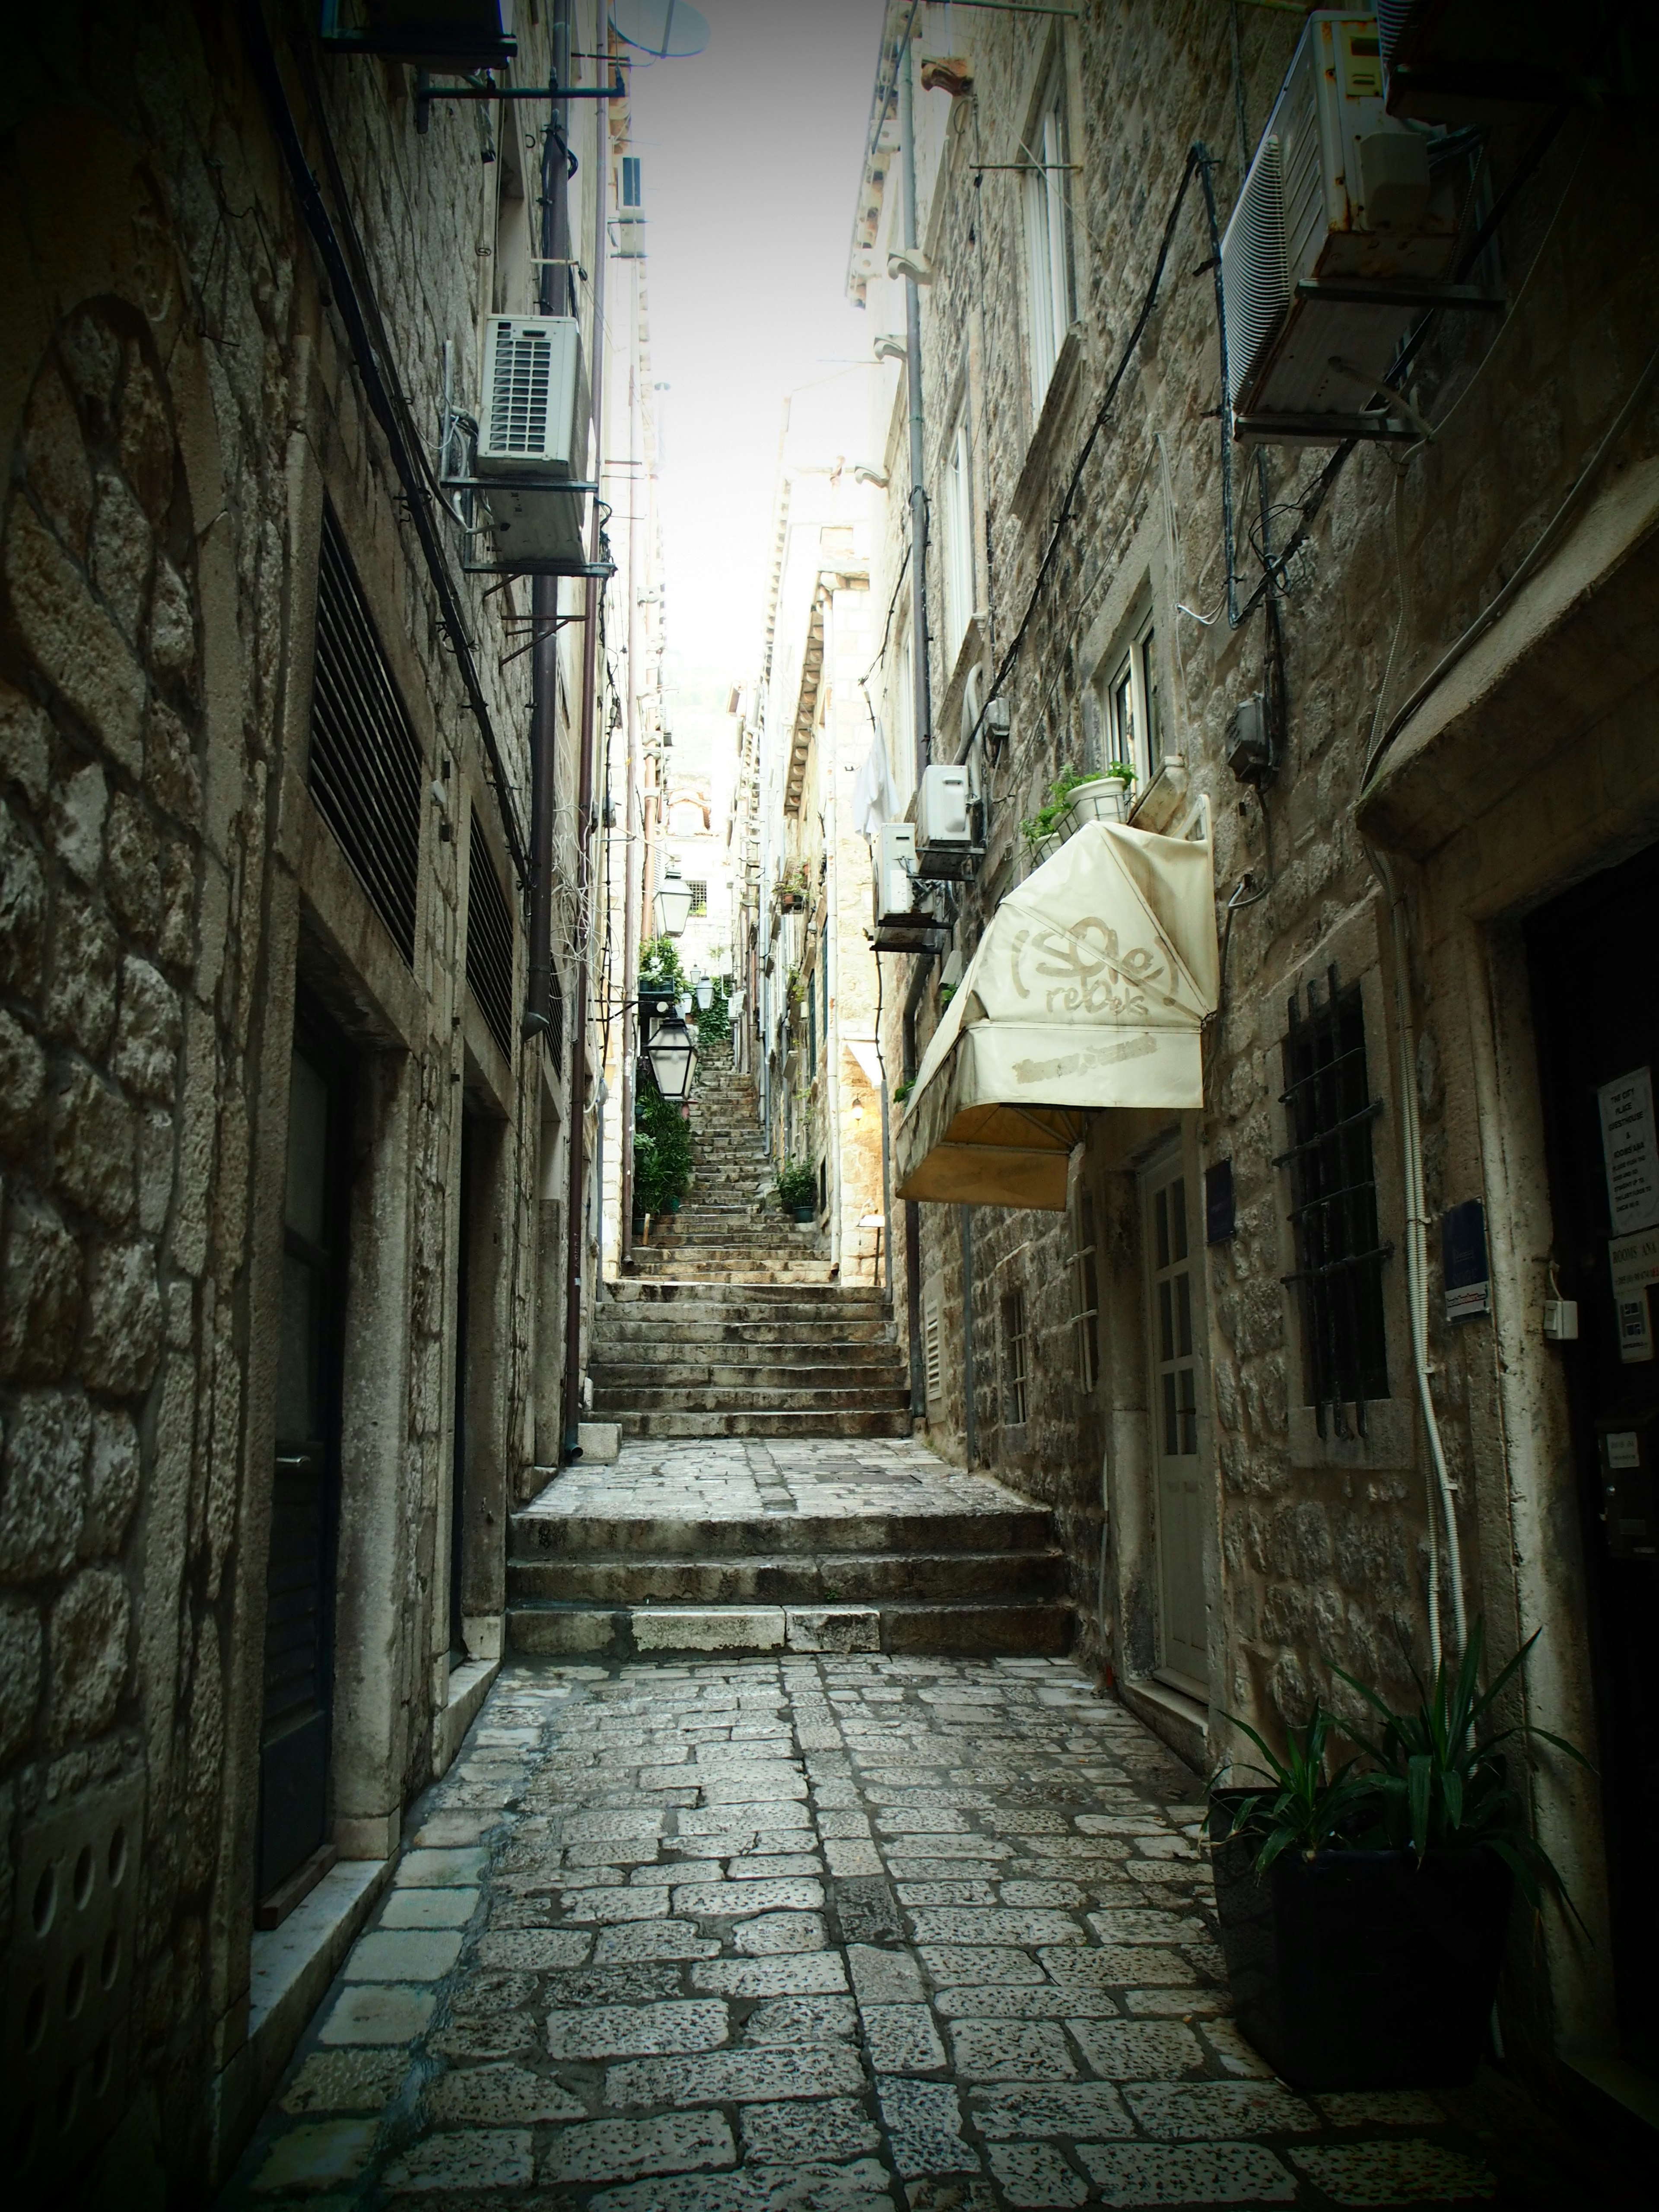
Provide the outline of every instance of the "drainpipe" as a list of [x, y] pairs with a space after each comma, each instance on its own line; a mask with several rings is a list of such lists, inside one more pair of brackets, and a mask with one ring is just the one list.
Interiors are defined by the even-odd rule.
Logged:
[[825, 822], [824, 921], [820, 940], [820, 956], [824, 963], [827, 1003], [824, 1027], [826, 1115], [831, 1136], [830, 1261], [838, 1280], [842, 1251], [842, 1212], [843, 1183], [839, 1071], [838, 912], [839, 887], [837, 790], [838, 749], [831, 719], [834, 710], [835, 599], [832, 589], [820, 584], [823, 606], [823, 669], [825, 672], [824, 752], [830, 769]]
[[[639, 572], [641, 471], [633, 468], [628, 539], [628, 674], [626, 768], [623, 789], [624, 889], [622, 1041], [620, 1253], [624, 1268], [633, 1265], [634, 1121], [638, 1046], [638, 959], [641, 915], [640, 889], [641, 856], [636, 814], [636, 785], [639, 769], [639, 686], [640, 650]], [[629, 376], [629, 459], [635, 462], [642, 457], [639, 381], [640, 263], [634, 267]]]
[[[929, 759], [931, 717], [926, 581], [927, 516], [920, 289], [913, 276], [905, 281], [912, 607], [911, 644], [915, 773], [918, 787]], [[917, 1200], [905, 1201], [907, 1310], [913, 1419], [926, 1418], [926, 1392], [922, 1363], [920, 1212]], [[902, 160], [904, 243], [913, 252], [919, 246], [914, 120], [915, 40], [907, 35], [905, 58], [899, 72], [899, 117]], [[906, 1079], [913, 1079], [916, 1068], [915, 1015], [931, 956], [917, 957], [905, 1000], [903, 1020], [903, 1062]]]
[[[530, 944], [523, 1033], [526, 1039], [541, 1036], [551, 1028], [552, 964], [552, 893], [558, 675], [556, 628], [559, 585], [556, 577], [535, 576], [532, 581], [532, 690], [530, 745], [532, 782]], [[555, 301], [556, 267], [569, 259], [568, 171], [562, 148], [568, 137], [568, 103], [560, 102], [543, 146], [541, 235], [544, 261], [539, 284], [539, 307], [544, 316], [559, 312]], [[559, 84], [568, 82], [570, 60], [569, 0], [556, 0], [551, 28], [551, 67]], [[569, 272], [566, 266], [560, 279], [568, 300]]]
[[[571, 1012], [572, 1028], [568, 1102], [569, 1115], [564, 1455], [567, 1461], [580, 1456], [582, 1315], [586, 1244], [584, 1099], [587, 1067], [588, 969], [592, 873], [592, 860], [599, 581], [592, 575], [586, 580], [583, 669], [578, 739], [580, 761], [577, 815], [577, 926]], [[593, 304], [592, 448], [596, 459], [603, 456], [608, 150], [605, 119], [596, 113], [593, 170], [592, 301]], [[597, 564], [599, 550], [599, 511], [596, 496], [590, 520], [589, 558]]]

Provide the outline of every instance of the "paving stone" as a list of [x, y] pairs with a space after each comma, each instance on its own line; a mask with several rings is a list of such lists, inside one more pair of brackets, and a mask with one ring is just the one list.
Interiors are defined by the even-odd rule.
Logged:
[[320, 2042], [331, 2045], [387, 2045], [410, 2043], [424, 2030], [434, 2008], [435, 1994], [432, 1990], [387, 1984], [363, 1983], [347, 1985], [335, 2002], [319, 2030]]
[[809, 2161], [837, 2161], [857, 2158], [880, 2149], [879, 2131], [860, 2105], [846, 2098], [747, 2105], [742, 2109], [741, 2129], [745, 2157], [752, 2162], [794, 2164]]
[[615, 1961], [681, 1960], [714, 1958], [721, 1948], [715, 1939], [702, 1937], [692, 1922], [667, 1918], [601, 1928], [595, 1940], [592, 1956], [595, 1965]]
[[1111, 2081], [1142, 2081], [1194, 2070], [1204, 2063], [1204, 2055], [1196, 2038], [1186, 2026], [1176, 2023], [1079, 2020], [1067, 2023], [1091, 2070]]
[[787, 2047], [710, 2052], [674, 2059], [647, 2058], [611, 2066], [606, 2073], [605, 2101], [611, 2109], [672, 2101], [682, 2105], [860, 2094], [864, 2086], [863, 2070], [855, 2054], [839, 2046], [815, 2051]]
[[1054, 1911], [939, 1908], [921, 1908], [909, 1915], [917, 1944], [1019, 1946], [1053, 1946], [1084, 1943], [1086, 1940], [1083, 1928], [1066, 1916]]
[[951, 2023], [950, 2032], [957, 2072], [966, 2080], [1037, 2081], [1070, 2080], [1077, 2071], [1062, 2028], [1048, 2021], [1019, 2023], [989, 2018], [960, 2018]]
[[980, 2155], [963, 2137], [961, 2108], [952, 2084], [878, 2075], [876, 2087], [894, 2159], [901, 2175], [931, 2178], [956, 2172], [978, 2172], [982, 2169]]
[[[994, 1905], [999, 1901], [996, 1889], [988, 1880], [950, 1880], [908, 1881], [900, 1879], [896, 1881], [898, 1901], [904, 1905]], [[891, 1869], [896, 1877], [901, 1870], [895, 1865]]]
[[988, 2159], [1009, 2204], [1018, 2207], [1071, 2206], [1084, 2203], [1089, 2194], [1088, 2184], [1052, 2145], [1045, 2143], [998, 2143], [989, 2147]]
[[644, 2121], [603, 2120], [559, 2130], [542, 2160], [539, 2178], [544, 2181], [572, 2183], [623, 2180], [647, 2174], [679, 2173], [731, 2166], [737, 2155], [727, 2121], [715, 2112], [666, 2115]]
[[480, 1966], [538, 1972], [580, 1965], [588, 1958], [593, 1942], [591, 1931], [579, 1928], [560, 1928], [487, 1933], [478, 1939], [475, 1956]]
[[722, 1882], [687, 1883], [672, 1889], [674, 1912], [690, 1918], [725, 1917], [780, 1911], [800, 1911], [823, 1908], [824, 1895], [823, 1882], [813, 1879], [798, 1878]]
[[534, 2179], [531, 2134], [528, 2129], [466, 2129], [430, 2135], [389, 2167], [382, 2177], [383, 2186], [390, 2191], [447, 2191], [464, 2188], [492, 2189], [522, 2187]]
[[837, 1878], [835, 1893], [836, 1912], [843, 1942], [850, 1943], [901, 1942], [903, 1932], [896, 1900], [887, 1881], [878, 1875], [872, 1877]]
[[713, 2050], [726, 2041], [727, 2017], [725, 2004], [712, 2000], [671, 2002], [640, 2006], [591, 2007], [557, 2011], [550, 2015], [547, 2024], [547, 2050], [554, 2059], [593, 2059]]
[[668, 1913], [670, 1890], [663, 1886], [643, 1887], [626, 1886], [613, 1887], [591, 1887], [562, 1892], [560, 1906], [566, 1918], [574, 1922], [610, 1924], [664, 1917]]
[[455, 2019], [433, 2036], [429, 2047], [438, 2055], [459, 2063], [513, 2058], [530, 2051], [539, 2041], [539, 2022], [528, 2012], [514, 2011]]
[[920, 1956], [937, 1989], [957, 1985], [983, 1986], [1042, 1984], [1045, 1978], [1042, 1967], [1027, 1953], [1010, 1947], [921, 1944]]
[[823, 1916], [820, 1912], [770, 1912], [738, 1924], [732, 1939], [738, 1952], [757, 1957], [823, 1949], [830, 1942]]
[[393, 1885], [398, 1887], [477, 1887], [484, 1875], [488, 1855], [483, 1848], [455, 1848], [409, 1850], [400, 1860], [393, 1875]]
[[[1273, 2079], [1273, 2068], [1231, 2021], [1215, 2020], [1205, 2023], [1204, 2039], [1215, 2053], [1224, 2072], [1234, 2076], [1257, 2079]], [[1382, 2117], [1366, 2109], [1373, 2100], [1362, 2098], [1355, 2102], [1353, 2120], [1340, 2119], [1330, 2109], [1333, 2100], [1348, 2106], [1348, 2100], [1319, 2099], [1319, 2108], [1334, 2125], [1358, 2124], [1363, 2120]], [[1426, 2098], [1420, 2100], [1426, 2112], [1403, 2111], [1400, 2120], [1390, 2124], [1439, 2124], [1441, 2115]], [[1419, 2093], [1381, 2093], [1381, 2102], [1388, 2106], [1395, 2095], [1402, 2098], [1408, 2107], [1418, 2097]]]
[[693, 1988], [738, 1998], [754, 1998], [844, 1992], [847, 1975], [839, 1952], [829, 1949], [771, 1959], [745, 1960], [718, 1959], [698, 1962], [690, 1969]]
[[1084, 2082], [1067, 2085], [1023, 2084], [974, 2090], [971, 2098], [973, 2124], [988, 2140], [1060, 2136], [1078, 2140], [1132, 2135], [1134, 2127], [1117, 2091], [1106, 2082]]
[[881, 1874], [883, 1869], [882, 1856], [874, 1844], [854, 1838], [844, 1839], [826, 1837], [823, 1846], [830, 1873], [838, 1877], [854, 1877]]
[[1115, 1996], [1110, 1991], [1060, 1988], [1048, 1982], [1034, 1986], [987, 1986], [969, 1984], [943, 1989], [934, 1998], [934, 2009], [946, 2021], [975, 2017], [1004, 2020], [1031, 2020], [1115, 2019], [1121, 2010]]
[[1496, 2193], [1496, 2178], [1480, 2160], [1443, 2146], [1410, 2138], [1294, 2148], [1290, 2158], [1337, 2205], [1389, 2206], [1418, 2203], [1443, 2203], [1489, 2199]]
[[390, 1891], [381, 1910], [377, 1925], [383, 1930], [403, 1930], [464, 1928], [471, 1917], [480, 1893], [477, 1888], [411, 1887]]
[[464, 1972], [457, 1977], [449, 1991], [449, 2005], [453, 2014], [475, 2014], [516, 2008], [530, 2002], [538, 1993], [538, 1978], [530, 1972], [488, 1970]]
[[1249, 2132], [1306, 2133], [1317, 2131], [1320, 2120], [1310, 2106], [1279, 2082], [1229, 2082], [1133, 2085], [1125, 2087], [1124, 2096], [1140, 2126], [1151, 2136], [1172, 2140], [1219, 2138]]
[[[1365, 2125], [1421, 2128], [1443, 2126], [1446, 2118], [1430, 2094], [1420, 2090], [1331, 2093], [1316, 2095], [1310, 2100], [1329, 2124], [1346, 2129]], [[1229, 2023], [1206, 2026], [1206, 2038], [1213, 2044]]]
[[1103, 1945], [1164, 1944], [1203, 1937], [1206, 1931], [1200, 1921], [1159, 1910], [1144, 1909], [1113, 1909], [1093, 1911], [1085, 1916]]
[[478, 1843], [485, 1835], [501, 1826], [501, 1817], [489, 1810], [446, 1810], [429, 1813], [410, 1839], [411, 1846], [418, 1849], [467, 1846]]
[[426, 2094], [427, 2106], [434, 2123], [439, 2126], [495, 2128], [578, 2121], [586, 2118], [586, 2107], [553, 2080], [513, 2063], [501, 2063], [447, 2071], [431, 2083]]
[[814, 1853], [793, 1852], [746, 1858], [739, 1856], [730, 1859], [726, 1869], [728, 1878], [734, 1881], [749, 1881], [794, 1876], [818, 1876], [823, 1871], [821, 1861]]
[[308, 2192], [332, 2183], [350, 2180], [365, 2168], [372, 2156], [378, 2123], [372, 2120], [337, 2119], [289, 2128], [276, 2137], [259, 2168], [252, 2186], [260, 2194], [291, 2190]]
[[851, 2039], [857, 2032], [857, 2011], [852, 2000], [845, 1996], [830, 1995], [814, 1997], [775, 1999], [758, 2004], [743, 2025], [739, 2040], [747, 2045], [814, 2045], [834, 2038]]
[[894, 2212], [886, 2171], [872, 2159], [845, 2166], [812, 2164], [784, 2174], [767, 2166], [750, 2172], [682, 2176], [607, 2191], [589, 2198], [589, 2212]]
[[946, 2057], [927, 2004], [907, 2004], [872, 2005], [860, 2008], [866, 2048], [871, 2064], [881, 2074], [927, 2072], [945, 2068]]
[[1097, 2185], [1103, 2202], [1113, 2207], [1167, 2205], [1186, 2208], [1231, 2203], [1294, 2203], [1297, 2182], [1269, 2149], [1259, 2144], [1240, 2142], [1175, 2148], [1144, 2143], [1078, 2146], [1078, 2156]]
[[279, 2100], [282, 2109], [294, 2115], [313, 2112], [379, 2112], [395, 2097], [408, 2070], [408, 2057], [401, 2051], [341, 2049], [313, 2051], [307, 2058]]
[[1121, 2008], [1134, 2017], [1198, 2019], [1220, 2011], [1224, 2008], [1224, 1999], [1217, 1990], [1176, 1986], [1166, 1989], [1131, 1989], [1121, 1991]]
[[343, 1971], [347, 1982], [434, 1982], [442, 1978], [459, 1957], [463, 1936], [458, 1928], [372, 1931], [360, 1937], [349, 1954]]

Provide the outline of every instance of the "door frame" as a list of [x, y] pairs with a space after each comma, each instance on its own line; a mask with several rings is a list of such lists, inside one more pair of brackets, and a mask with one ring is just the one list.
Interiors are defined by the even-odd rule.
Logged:
[[[1217, 1612], [1214, 1587], [1217, 1547], [1214, 1439], [1209, 1413], [1206, 1291], [1201, 1216], [1194, 1217], [1194, 1193], [1200, 1188], [1188, 1129], [1183, 1125], [1142, 1156], [1136, 1166], [1135, 1201], [1139, 1272], [1139, 1307], [1144, 1340], [1147, 1435], [1146, 1461], [1153, 1571], [1152, 1577], [1156, 1625], [1153, 1679], [1207, 1707], [1215, 1675], [1213, 1645]], [[1205, 1613], [1206, 1679], [1201, 1682], [1167, 1660], [1168, 1620], [1164, 1572], [1167, 1555], [1163, 1528], [1161, 1405], [1152, 1203], [1155, 1189], [1179, 1175], [1186, 1184], [1192, 1305], [1194, 1420], [1202, 1522], [1199, 1534], [1198, 1571]]]

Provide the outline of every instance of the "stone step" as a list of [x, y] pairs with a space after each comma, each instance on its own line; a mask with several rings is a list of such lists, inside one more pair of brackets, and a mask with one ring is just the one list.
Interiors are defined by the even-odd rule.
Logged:
[[1052, 1518], [1048, 1510], [1035, 1506], [952, 1512], [908, 1511], [896, 1498], [891, 1510], [848, 1513], [774, 1512], [723, 1517], [579, 1514], [526, 1507], [512, 1514], [509, 1557], [514, 1566], [556, 1557], [676, 1560], [809, 1555], [823, 1560], [967, 1555], [1049, 1553], [1053, 1547]]
[[609, 1417], [619, 1422], [624, 1437], [666, 1441], [749, 1437], [772, 1438], [908, 1437], [913, 1421], [907, 1404], [903, 1410], [729, 1410], [704, 1412], [614, 1410]]
[[633, 1402], [644, 1404], [650, 1392], [796, 1390], [808, 1393], [858, 1386], [884, 1390], [901, 1386], [908, 1392], [908, 1369], [884, 1347], [860, 1347], [863, 1355], [821, 1366], [799, 1364], [783, 1357], [773, 1361], [712, 1361], [705, 1357], [690, 1357], [676, 1361], [623, 1361], [601, 1351], [591, 1364], [596, 1389], [611, 1395], [633, 1394]]
[[694, 1357], [714, 1346], [752, 1347], [757, 1352], [796, 1348], [822, 1356], [839, 1350], [892, 1345], [892, 1329], [884, 1320], [811, 1316], [779, 1323], [768, 1314], [738, 1319], [732, 1307], [699, 1309], [689, 1302], [684, 1310], [677, 1306], [639, 1318], [633, 1311], [617, 1316], [604, 1309], [594, 1329], [594, 1342], [609, 1358], [642, 1358], [647, 1348], [660, 1347], [665, 1358]]
[[585, 1604], [866, 1604], [897, 1601], [960, 1603], [1048, 1601], [1063, 1594], [1065, 1560], [1060, 1550], [799, 1554], [777, 1552], [769, 1525], [755, 1530], [763, 1549], [757, 1556], [655, 1559], [633, 1554], [509, 1559], [507, 1572], [508, 1602], [578, 1602]]
[[594, 1372], [593, 1414], [606, 1419], [629, 1414], [757, 1413], [808, 1414], [905, 1410], [909, 1405], [908, 1384], [877, 1376], [822, 1387], [802, 1387], [787, 1376], [750, 1386], [688, 1386], [678, 1382], [628, 1388], [612, 1388], [602, 1370]]
[[651, 1280], [623, 1277], [606, 1285], [608, 1295], [600, 1313], [629, 1304], [720, 1307], [749, 1310], [781, 1320], [818, 1316], [872, 1317], [883, 1316], [884, 1298], [878, 1291], [839, 1285], [792, 1285], [774, 1286], [713, 1282], [685, 1283], [672, 1279]]
[[1061, 1656], [1070, 1649], [1074, 1619], [1069, 1603], [1048, 1602], [1001, 1604], [894, 1604], [861, 1607], [589, 1606], [578, 1604], [517, 1604], [507, 1608], [509, 1644], [519, 1653], [629, 1659], [641, 1654], [757, 1653], [787, 1650], [951, 1656]]

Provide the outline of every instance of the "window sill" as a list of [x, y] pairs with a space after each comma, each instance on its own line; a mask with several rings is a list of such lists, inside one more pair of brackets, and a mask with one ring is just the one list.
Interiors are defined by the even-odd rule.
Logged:
[[[1297, 1468], [1330, 1467], [1358, 1470], [1410, 1468], [1415, 1462], [1414, 1418], [1411, 1403], [1400, 1398], [1368, 1401], [1365, 1410], [1366, 1433], [1338, 1437], [1328, 1415], [1324, 1437], [1319, 1434], [1316, 1407], [1294, 1405], [1290, 1409], [1290, 1461]], [[1351, 1429], [1355, 1425], [1352, 1407], [1346, 1413]]]
[[1024, 524], [1032, 522], [1041, 501], [1060, 427], [1076, 386], [1084, 349], [1084, 325], [1075, 321], [1068, 329], [1056, 360], [1035, 428], [1029, 443], [1011, 503], [1017, 516]]

